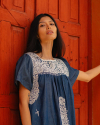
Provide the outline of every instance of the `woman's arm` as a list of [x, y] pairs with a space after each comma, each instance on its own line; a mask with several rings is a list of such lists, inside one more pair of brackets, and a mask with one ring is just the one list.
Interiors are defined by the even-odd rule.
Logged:
[[30, 91], [27, 89], [20, 83], [19, 86], [19, 107], [20, 113], [22, 124], [23, 125], [31, 125], [31, 119], [28, 103], [29, 105], [29, 99]]
[[85, 72], [81, 71], [79, 71], [79, 76], [78, 74], [77, 80], [84, 81], [84, 82], [88, 82], [99, 74], [100, 74], [100, 65], [92, 69]]

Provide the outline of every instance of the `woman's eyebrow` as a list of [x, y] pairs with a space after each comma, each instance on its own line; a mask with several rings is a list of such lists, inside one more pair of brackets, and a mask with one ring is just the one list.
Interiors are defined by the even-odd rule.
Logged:
[[[42, 22], [38, 22], [41, 23], [45, 23], [43, 20]], [[54, 22], [52, 20], [48, 22]]]

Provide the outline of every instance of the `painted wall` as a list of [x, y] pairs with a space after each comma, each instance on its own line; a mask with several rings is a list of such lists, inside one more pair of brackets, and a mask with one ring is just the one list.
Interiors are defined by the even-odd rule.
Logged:
[[[100, 0], [92, 0], [92, 68], [93, 68], [98, 65], [100, 65]], [[93, 125], [100, 125], [100, 75], [98, 76], [92, 80], [92, 121]]]

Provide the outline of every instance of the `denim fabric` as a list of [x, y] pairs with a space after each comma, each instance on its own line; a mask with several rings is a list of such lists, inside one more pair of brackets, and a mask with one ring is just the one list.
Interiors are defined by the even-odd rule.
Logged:
[[[19, 59], [16, 66], [15, 77], [15, 83], [18, 87], [18, 81], [25, 87], [29, 90], [30, 90], [30, 97], [29, 106], [31, 117], [32, 125], [75, 125], [75, 116], [74, 101], [74, 97], [72, 87], [79, 73], [79, 70], [72, 68], [69, 64], [66, 59], [62, 58], [58, 59], [55, 59], [55, 61], [44, 61], [37, 56], [36, 54], [32, 53], [26, 53]], [[68, 68], [68, 72], [67, 70]]]

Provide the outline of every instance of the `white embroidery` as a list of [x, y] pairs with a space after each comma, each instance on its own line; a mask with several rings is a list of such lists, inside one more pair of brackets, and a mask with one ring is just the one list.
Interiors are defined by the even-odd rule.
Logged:
[[37, 108], [35, 114], [37, 114], [39, 117], [39, 111], [37, 111]]
[[32, 104], [36, 101], [39, 95], [39, 91], [38, 76], [40, 74], [45, 74], [58, 75], [56, 76], [60, 75], [64, 75], [63, 74], [67, 76], [67, 77], [69, 76], [69, 72], [67, 67], [64, 62], [60, 59], [55, 58], [55, 60], [44, 60], [39, 57], [39, 56], [34, 53], [30, 52], [27, 52], [29, 53], [25, 53], [27, 54], [31, 57], [33, 65], [33, 85], [32, 89], [30, 93], [30, 99], [29, 103]]
[[38, 75], [36, 74], [37, 75], [33, 75], [34, 82], [33, 83], [32, 91], [30, 93], [30, 98], [29, 103], [32, 104], [35, 102], [35, 99], [36, 101], [39, 95], [39, 88], [38, 79]]
[[65, 99], [63, 97], [59, 97], [59, 102], [60, 112], [62, 123], [62, 125], [70, 125], [69, 122], [67, 114], [68, 110], [67, 112], [65, 104]]

